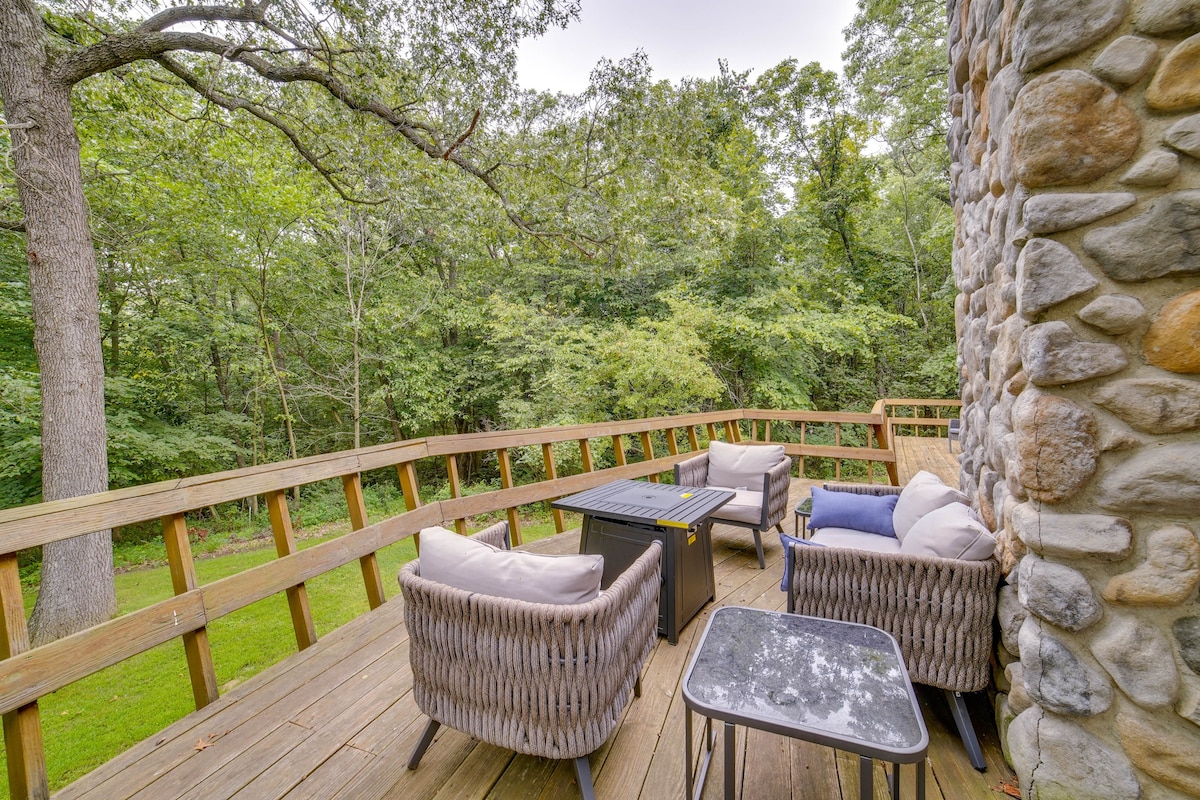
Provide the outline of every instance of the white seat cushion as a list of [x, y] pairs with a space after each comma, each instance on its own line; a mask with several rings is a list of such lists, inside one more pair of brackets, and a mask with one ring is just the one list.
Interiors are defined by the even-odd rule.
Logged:
[[603, 555], [549, 555], [499, 549], [483, 542], [474, 540], [440, 527], [432, 527], [421, 530], [419, 570], [423, 578], [476, 593], [532, 602], [564, 605], [589, 602], [599, 596], [603, 570]]
[[[749, 523], [759, 523], [762, 519], [763, 513], [763, 493], [759, 491], [728, 489], [736, 492], [735, 497], [712, 514], [712, 518], [720, 520], [732, 520]], [[711, 486], [707, 488], [726, 489], [726, 487]]]
[[719, 486], [736, 488], [740, 487], [762, 490], [764, 475], [786, 457], [783, 445], [736, 445], [718, 441], [712, 441], [709, 443], [707, 485], [711, 487]]
[[956, 489], [945, 485], [939, 480], [922, 480], [909, 481], [900, 494], [893, 512], [893, 525], [897, 538], [902, 541], [916, 522], [930, 512], [952, 503], [966, 504], [967, 500], [966, 496]]
[[968, 560], [984, 560], [992, 556], [995, 548], [995, 539], [989, 530], [973, 516], [969, 508], [956, 502], [931, 511], [914, 524], [900, 546], [900, 552], [905, 553]]
[[885, 553], [895, 553], [900, 552], [901, 543], [894, 538], [877, 534], [842, 528], [827, 527], [819, 530], [811, 537], [810, 541], [829, 547], [850, 548]]

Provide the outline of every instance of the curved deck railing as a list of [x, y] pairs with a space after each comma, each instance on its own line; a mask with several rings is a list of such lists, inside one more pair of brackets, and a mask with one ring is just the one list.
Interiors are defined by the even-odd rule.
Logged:
[[[575, 493], [619, 478], [655, 479], [700, 448], [700, 430], [709, 439], [772, 441], [772, 423], [787, 426], [785, 452], [798, 458], [802, 475], [805, 457], [834, 459], [839, 478], [842, 460], [882, 464], [889, 482], [898, 483], [887, 400], [879, 400], [870, 413], [858, 413], [740, 409], [618, 422], [425, 438], [181, 479], [0, 511], [0, 690], [11, 797], [48, 797], [47, 778], [38, 703], [47, 694], [173, 639], [182, 639], [196, 708], [201, 708], [219, 697], [207, 627], [212, 621], [275, 594], [285, 593], [299, 650], [312, 645], [317, 638], [305, 587], [306, 581], [358, 560], [368, 604], [373, 609], [386, 600], [376, 554], [382, 548], [418, 534], [420, 528], [451, 521], [463, 533], [467, 517], [504, 510], [517, 540], [521, 540], [518, 507]], [[31, 650], [17, 562], [17, 551], [98, 531], [160, 518], [175, 596], [52, 643]], [[197, 581], [185, 520], [187, 512], [260, 495], [266, 498], [278, 559], [206, 585]], [[329, 479], [342, 480], [352, 532], [301, 551], [296, 546], [285, 494], [293, 488]], [[370, 523], [363, 498], [361, 473], [384, 468], [396, 468], [407, 508], [405, 513]], [[476, 453], [495, 453], [502, 489], [469, 496], [461, 495], [457, 458]], [[450, 498], [421, 505], [415, 465], [427, 459], [444, 460]], [[532, 446], [543, 449], [544, 479], [516, 485], [509, 451]], [[580, 473], [562, 477], [558, 475], [555, 447], [578, 447]], [[593, 454], [597, 441], [612, 441], [615, 466], [597, 470]], [[833, 442], [811, 442], [811, 427], [833, 428]], [[629, 461], [625, 442], [636, 437], [635, 461]], [[954, 403], [904, 400], [905, 405]], [[854, 431], [846, 444], [841, 437], [846, 426]], [[564, 531], [564, 519], [555, 513], [556, 529]], [[655, 442], [666, 445], [666, 455], [654, 452]]]

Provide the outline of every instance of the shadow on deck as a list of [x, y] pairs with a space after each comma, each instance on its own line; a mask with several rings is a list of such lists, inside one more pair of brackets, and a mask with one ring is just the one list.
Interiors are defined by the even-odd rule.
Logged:
[[[55, 794], [56, 798], [197, 798], [368, 800], [375, 798], [555, 798], [578, 798], [571, 763], [519, 756], [443, 728], [416, 772], [406, 770], [406, 760], [425, 723], [411, 695], [407, 634], [398, 593], [394, 600], [331, 633], [314, 646], [278, 664]], [[748, 530], [717, 525], [713, 533], [717, 597], [684, 630], [676, 647], [660, 639], [643, 672], [643, 695], [629, 703], [620, 727], [591, 760], [597, 797], [617, 800], [683, 797], [684, 792], [682, 675], [711, 611], [724, 604], [783, 609], [781, 549], [776, 538], [766, 533], [767, 568], [760, 571]], [[738, 782], [745, 798], [858, 798], [858, 756], [767, 733], [752, 731], [739, 737]], [[1012, 777], [1001, 756], [988, 698], [982, 693], [968, 700], [989, 768], [983, 775], [971, 767], [940, 691], [918, 688], [930, 734], [928, 799], [998, 798], [992, 787]], [[957, 479], [957, 465], [940, 438], [897, 443], [902, 479], [923, 468]], [[579, 533], [575, 530], [536, 543], [530, 548], [545, 552], [576, 552]], [[704, 797], [719, 797], [723, 781], [719, 757], [708, 780]], [[806, 496], [813, 481], [792, 480], [792, 504]], [[880, 773], [875, 781], [877, 798], [886, 796]]]

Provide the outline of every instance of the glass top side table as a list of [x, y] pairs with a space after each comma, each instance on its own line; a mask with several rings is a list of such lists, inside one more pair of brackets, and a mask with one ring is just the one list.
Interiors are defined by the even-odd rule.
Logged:
[[[860, 797], [871, 798], [873, 789], [872, 757], [895, 764], [891, 783], [898, 788], [899, 763], [917, 764], [917, 798], [924, 797], [924, 759], [928, 744], [928, 733], [895, 639], [885, 632], [869, 626], [742, 607], [726, 607], [714, 611], [682, 683], [685, 705], [686, 785], [689, 799], [700, 795], [712, 753], [711, 719], [724, 720], [725, 800], [734, 800], [735, 726], [739, 724], [857, 753], [860, 757]], [[695, 786], [692, 765], [692, 711], [706, 717], [705, 753]]]

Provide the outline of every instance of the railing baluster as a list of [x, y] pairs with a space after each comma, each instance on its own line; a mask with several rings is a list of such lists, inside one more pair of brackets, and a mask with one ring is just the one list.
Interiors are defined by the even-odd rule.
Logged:
[[[173, 591], [177, 596], [197, 588], [198, 583], [183, 513], [162, 517], [162, 527]], [[206, 626], [182, 635], [195, 705], [199, 709], [218, 699], [219, 693]]]
[[[405, 502], [406, 510], [411, 511], [421, 506], [418, 483], [413, 462], [407, 461], [396, 465], [396, 468]], [[420, 550], [420, 537], [418, 533], [413, 535], [414, 546], [419, 556]]]
[[[546, 480], [552, 481], [557, 479], [557, 475], [552, 446], [552, 443], [547, 442], [542, 444], [543, 458], [545, 468]], [[552, 515], [557, 534], [565, 531], [565, 520], [561, 509], [553, 508]], [[558, 498], [549, 498], [550, 501]]]
[[626, 466], [626, 458], [624, 450], [623, 436], [618, 434], [612, 437], [612, 441], [615, 461], [617, 466]]
[[[452, 498], [456, 499], [461, 497], [461, 484], [457, 462], [457, 458], [455, 454], [448, 454], [446, 457], [446, 465], [451, 499]], [[467, 529], [465, 518], [456, 518], [454, 521], [456, 532], [462, 535], [466, 535]]]
[[[36, 701], [4, 715], [3, 722], [10, 796], [14, 798], [49, 798], [49, 791], [39, 707]], [[15, 553], [0, 555], [0, 603], [3, 607], [0, 616], [0, 658], [7, 659], [29, 650], [30, 646], [19, 573], [18, 560]]]
[[[510, 457], [507, 448], [501, 448], [497, 450], [502, 488], [509, 489], [514, 487]], [[507, 507], [506, 512], [511, 540], [513, 546], [521, 544], [519, 509], [515, 507]]]
[[589, 441], [586, 437], [578, 440], [581, 457], [582, 471], [586, 473], [594, 471], [594, 464]]
[[700, 449], [699, 444], [697, 431], [695, 425], [688, 425], [687, 432], [688, 440], [691, 452], [696, 452]]
[[[341, 477], [348, 508], [352, 530], [358, 530], [367, 526], [369, 522], [359, 472]], [[385, 602], [386, 598], [376, 553], [371, 553], [360, 558], [360, 568], [370, 609], [378, 608]]]
[[[650, 431], [644, 431], [639, 433], [643, 454], [644, 461], [652, 461], [654, 458], [653, 444], [652, 443]], [[655, 483], [659, 483], [659, 475], [656, 473], [647, 476], [649, 481]]]
[[764, 441], [768, 442], [772, 442], [771, 429], [771, 420], [764, 420]]
[[[873, 475], [874, 461], [868, 458], [867, 463], [867, 478], [869, 484], [873, 484], [874, 480]], [[866, 446], [869, 450], [873, 448], [873, 441], [872, 428], [869, 426], [866, 427]]]
[[[308, 600], [305, 584], [303, 582], [287, 588], [286, 595], [299, 649], [303, 650], [315, 643], [317, 638]], [[290, 518], [285, 491], [281, 490], [267, 493], [266, 498], [270, 516], [277, 553], [280, 556], [290, 555], [296, 551], [293, 528]]]
[[715, 425], [711, 422], [706, 424], [706, 430], [708, 438], [710, 442], [717, 439]]
[[[838, 457], [835, 461], [835, 481], [841, 481], [841, 471], [842, 459]], [[841, 447], [841, 423], [835, 423], [835, 446]]]
[[723, 424], [725, 432], [726, 441], [732, 443], [740, 441], [740, 431], [735, 425], [733, 420], [725, 420]]
[[750, 422], [750, 437], [751, 441], [758, 441], [758, 420], [753, 418]]
[[[800, 421], [800, 443], [802, 447], [806, 444], [806, 437], [807, 423], [804, 421]], [[798, 460], [798, 477], [802, 479], [805, 477], [805, 459], [804, 455], [801, 455]]]

